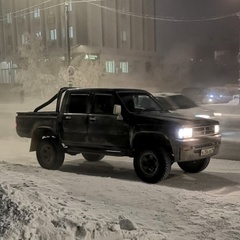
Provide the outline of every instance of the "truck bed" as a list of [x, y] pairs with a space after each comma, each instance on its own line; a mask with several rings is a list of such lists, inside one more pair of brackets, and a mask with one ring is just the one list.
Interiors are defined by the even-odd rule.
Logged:
[[33, 130], [37, 127], [42, 126], [46, 126], [51, 127], [56, 130], [57, 119], [58, 113], [54, 111], [45, 111], [43, 112], [17, 112], [16, 121], [16, 128], [17, 134], [21, 137], [26, 137], [28, 138], [32, 136], [32, 130]]

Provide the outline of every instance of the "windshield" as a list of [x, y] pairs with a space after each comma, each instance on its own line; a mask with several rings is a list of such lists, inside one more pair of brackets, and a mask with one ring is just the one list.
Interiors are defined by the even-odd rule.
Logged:
[[156, 98], [163, 107], [168, 110], [175, 110], [178, 108], [174, 105], [176, 104], [174, 104], [165, 97], [156, 96]]
[[127, 92], [129, 93], [119, 93], [119, 95], [123, 103], [130, 112], [138, 112], [138, 113], [146, 111], [165, 111], [165, 109], [160, 105], [156, 102], [154, 100], [151, 96], [143, 93], [131, 93]]
[[177, 107], [179, 109], [186, 109], [195, 107], [199, 106], [196, 103], [187, 97], [183, 95], [171, 95], [173, 96], [168, 96], [174, 103]]

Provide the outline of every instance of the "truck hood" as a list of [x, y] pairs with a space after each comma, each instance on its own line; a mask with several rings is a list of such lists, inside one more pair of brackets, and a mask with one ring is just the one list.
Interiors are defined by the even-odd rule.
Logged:
[[170, 112], [176, 113], [182, 115], [196, 117], [206, 118], [210, 118], [213, 119], [214, 117], [214, 112], [211, 110], [207, 108], [201, 107], [192, 107], [194, 108], [182, 109], [177, 109]]
[[175, 112], [171, 112], [165, 111], [167, 112], [152, 111], [148, 111], [150, 112], [145, 112], [138, 114], [136, 114], [141, 122], [148, 123], [156, 124], [159, 123], [169, 125], [189, 126], [195, 126], [210, 125], [214, 125], [219, 124], [218, 121], [211, 119], [196, 117], [194, 115], [190, 114], [188, 115], [183, 113]]

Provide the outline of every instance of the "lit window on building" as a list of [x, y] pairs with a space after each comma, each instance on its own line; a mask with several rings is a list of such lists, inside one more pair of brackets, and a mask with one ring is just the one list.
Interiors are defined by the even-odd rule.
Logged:
[[50, 32], [50, 39], [53, 40], [57, 40], [57, 30], [55, 29], [51, 29]]
[[74, 37], [73, 28], [71, 25], [69, 28], [69, 37], [72, 38]]
[[122, 31], [121, 34], [121, 39], [123, 42], [127, 41], [127, 32], [126, 31]]
[[34, 18], [39, 18], [40, 16], [40, 10], [37, 6], [36, 8], [35, 6], [33, 14]]
[[26, 34], [22, 34], [21, 37], [22, 45], [24, 45], [28, 43], [27, 35]]
[[12, 13], [7, 13], [7, 23], [12, 23]]
[[115, 73], [115, 62], [113, 61], [106, 61], [106, 72], [109, 73]]
[[41, 37], [41, 31], [37, 32], [36, 31], [36, 36], [39, 37]]
[[128, 66], [128, 62], [126, 61], [120, 61], [120, 68], [122, 73], [128, 73], [129, 71]]

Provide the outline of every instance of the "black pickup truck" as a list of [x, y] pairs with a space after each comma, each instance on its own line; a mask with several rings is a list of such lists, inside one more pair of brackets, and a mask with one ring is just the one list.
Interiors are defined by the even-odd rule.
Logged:
[[[202, 171], [208, 166], [211, 157], [218, 153], [222, 137], [219, 133], [219, 123], [215, 120], [199, 118], [191, 118], [171, 113], [162, 107], [152, 94], [144, 90], [138, 89], [76, 88], [61, 88], [58, 93], [49, 100], [38, 107], [32, 112], [17, 112], [16, 121], [16, 133], [21, 137], [31, 138], [30, 151], [36, 151], [37, 160], [43, 168], [54, 170], [60, 168], [64, 161], [65, 153], [72, 155], [81, 154], [87, 161], [100, 161], [105, 155], [118, 156], [127, 156], [133, 159], [134, 168], [138, 177], [146, 183], [155, 183], [168, 177], [173, 163], [177, 162], [180, 168], [186, 172], [195, 173]], [[54, 103], [54, 111], [47, 111], [46, 107]]]

